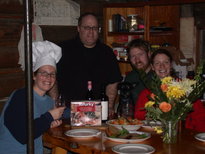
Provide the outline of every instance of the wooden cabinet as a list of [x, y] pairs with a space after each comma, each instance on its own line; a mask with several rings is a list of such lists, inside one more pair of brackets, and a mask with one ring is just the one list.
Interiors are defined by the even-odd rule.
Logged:
[[[169, 43], [179, 49], [179, 38], [180, 10], [180, 6], [176, 4], [174, 5], [170, 5], [158, 3], [154, 3], [154, 0], [152, 3], [148, 2], [143, 2], [121, 3], [115, 3], [111, 4], [111, 3], [105, 5], [103, 9], [103, 14], [104, 24], [103, 29], [104, 33], [104, 40], [106, 44], [112, 47], [113, 43], [123, 44], [128, 42], [134, 38], [142, 38], [148, 41], [153, 44], [161, 45], [165, 43]], [[136, 14], [143, 19], [144, 23], [144, 30], [137, 31], [133, 32], [109, 32], [109, 20], [112, 20], [114, 14], [119, 14], [126, 18], [131, 14]], [[123, 75], [127, 72], [131, 70], [129, 63], [120, 61], [119, 61], [121, 72]], [[156, 27], [160, 29], [154, 30], [150, 27]]]

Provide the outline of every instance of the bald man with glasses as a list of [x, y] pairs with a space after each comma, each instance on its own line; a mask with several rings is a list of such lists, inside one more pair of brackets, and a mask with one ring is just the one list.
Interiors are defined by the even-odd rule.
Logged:
[[62, 50], [63, 56], [58, 64], [57, 81], [57, 87], [50, 92], [51, 96], [56, 97], [60, 94], [68, 102], [75, 100], [85, 100], [86, 96], [87, 88], [87, 81], [92, 81], [94, 95], [95, 99], [100, 99], [100, 91], [103, 84], [106, 84], [106, 93], [109, 99], [109, 118], [112, 118], [114, 111], [114, 103], [117, 93], [117, 85], [122, 79], [117, 61], [115, 56], [111, 48], [104, 44], [100, 42], [99, 37], [100, 28], [97, 17], [92, 13], [85, 13], [79, 17], [77, 29], [78, 33], [77, 37], [71, 40], [66, 41], [60, 44]]

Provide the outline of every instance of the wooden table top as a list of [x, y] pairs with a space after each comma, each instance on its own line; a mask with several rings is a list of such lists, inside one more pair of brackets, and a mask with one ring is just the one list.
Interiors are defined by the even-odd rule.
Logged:
[[[43, 136], [44, 145], [48, 147], [53, 148], [59, 147], [64, 149], [78, 153], [84, 153], [89, 154], [93, 153], [110, 154], [114, 154], [114, 153], [111, 148], [114, 146], [123, 143], [115, 142], [107, 140], [101, 135], [98, 137], [94, 137], [85, 139], [75, 138], [69, 137], [63, 134], [68, 130], [73, 129], [77, 129], [76, 127], [72, 128], [68, 125], [64, 123], [59, 127], [51, 129], [48, 130]], [[144, 129], [140, 129], [140, 131], [149, 131], [151, 134], [151, 138], [148, 139], [142, 142], [138, 142], [137, 144], [146, 144], [151, 146], [155, 148], [155, 152], [153, 153], [160, 154], [194, 154], [198, 154], [205, 153], [205, 142], [197, 141], [194, 137], [198, 132], [186, 129], [181, 129], [181, 130], [178, 135], [177, 143], [175, 144], [164, 144], [160, 135], [154, 133], [154, 132]], [[101, 130], [103, 135], [105, 128], [106, 130], [106, 126], [100, 126], [98, 127], [77, 127], [80, 128], [92, 128]]]

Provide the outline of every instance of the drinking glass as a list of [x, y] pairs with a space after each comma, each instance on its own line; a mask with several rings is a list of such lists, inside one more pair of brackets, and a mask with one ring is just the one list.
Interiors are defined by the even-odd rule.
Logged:
[[65, 106], [65, 101], [60, 94], [59, 96], [55, 101], [55, 106], [57, 107], [61, 107]]

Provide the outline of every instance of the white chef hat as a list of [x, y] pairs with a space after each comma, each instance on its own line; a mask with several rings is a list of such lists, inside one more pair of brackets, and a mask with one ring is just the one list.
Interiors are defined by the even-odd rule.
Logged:
[[32, 43], [33, 55], [33, 72], [34, 72], [42, 66], [46, 65], [50, 65], [55, 67], [56, 69], [56, 65], [60, 59], [62, 55], [61, 48], [55, 44], [51, 42], [47, 41], [37, 41]]

